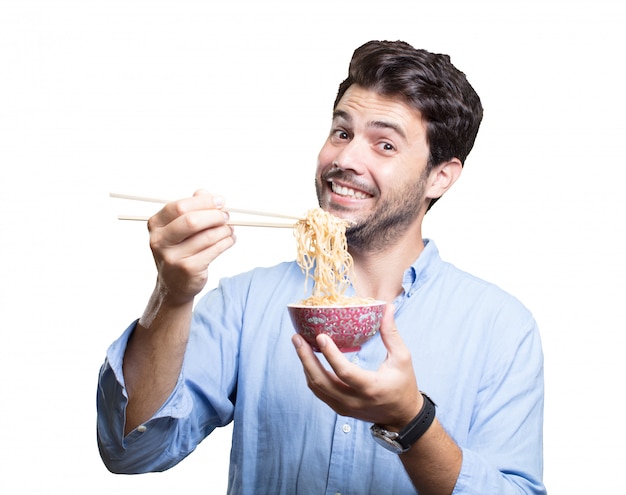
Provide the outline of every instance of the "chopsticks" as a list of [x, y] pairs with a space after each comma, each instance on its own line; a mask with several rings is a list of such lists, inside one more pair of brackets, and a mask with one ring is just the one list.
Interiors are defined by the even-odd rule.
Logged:
[[[245, 209], [226, 207], [225, 212], [261, 216], [272, 218], [277, 218], [293, 220], [295, 222], [273, 222], [238, 220], [229, 220], [226, 224], [234, 226], [267, 227], [276, 228], [293, 228], [296, 220], [300, 220], [300, 217], [278, 213], [274, 213], [265, 211], [249, 209]], [[143, 202], [147, 202], [164, 204], [170, 202], [170, 200], [159, 198], [133, 195], [120, 193], [110, 192], [110, 197], [115, 198]], [[118, 220], [143, 221], [147, 221], [150, 216], [134, 215], [124, 215], [118, 215]]]

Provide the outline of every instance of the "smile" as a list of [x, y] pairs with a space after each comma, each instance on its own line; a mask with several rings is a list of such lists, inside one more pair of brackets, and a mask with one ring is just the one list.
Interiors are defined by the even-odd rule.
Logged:
[[361, 191], [359, 191], [343, 186], [341, 186], [331, 181], [331, 188], [334, 193], [341, 196], [346, 197], [357, 199], [365, 199], [369, 197], [369, 195]]

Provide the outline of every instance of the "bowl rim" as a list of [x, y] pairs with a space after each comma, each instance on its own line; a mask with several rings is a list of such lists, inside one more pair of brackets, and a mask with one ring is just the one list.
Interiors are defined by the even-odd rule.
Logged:
[[287, 308], [300, 309], [311, 309], [315, 308], [322, 309], [327, 309], [350, 308], [371, 307], [384, 305], [388, 304], [384, 301], [380, 300], [375, 300], [368, 303], [363, 304], [333, 305], [317, 305], [313, 306], [299, 303], [291, 303], [287, 304]]

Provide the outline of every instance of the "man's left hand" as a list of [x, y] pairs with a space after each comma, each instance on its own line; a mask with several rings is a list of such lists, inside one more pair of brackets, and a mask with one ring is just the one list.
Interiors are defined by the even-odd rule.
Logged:
[[296, 334], [291, 338], [303, 366], [308, 385], [315, 395], [339, 414], [383, 425], [392, 430], [398, 431], [408, 424], [419, 412], [423, 403], [423, 398], [419, 391], [412, 363], [411, 355], [400, 336], [395, 324], [393, 305], [387, 304], [380, 329], [382, 341], [387, 350], [387, 357], [376, 371], [364, 370], [350, 362], [328, 335], [317, 335], [317, 344], [332, 369], [328, 370], [323, 366], [311, 347], [300, 335]]

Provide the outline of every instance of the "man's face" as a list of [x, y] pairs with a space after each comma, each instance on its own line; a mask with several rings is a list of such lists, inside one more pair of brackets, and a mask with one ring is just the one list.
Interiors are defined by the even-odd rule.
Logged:
[[348, 242], [352, 248], [372, 251], [379, 250], [392, 243], [413, 227], [419, 228], [420, 216], [426, 205], [426, 173], [429, 151], [426, 136], [426, 126], [419, 112], [402, 102], [353, 85], [345, 93], [336, 108], [330, 134], [319, 154], [316, 176], [316, 189], [320, 207], [355, 224], [347, 229]]

